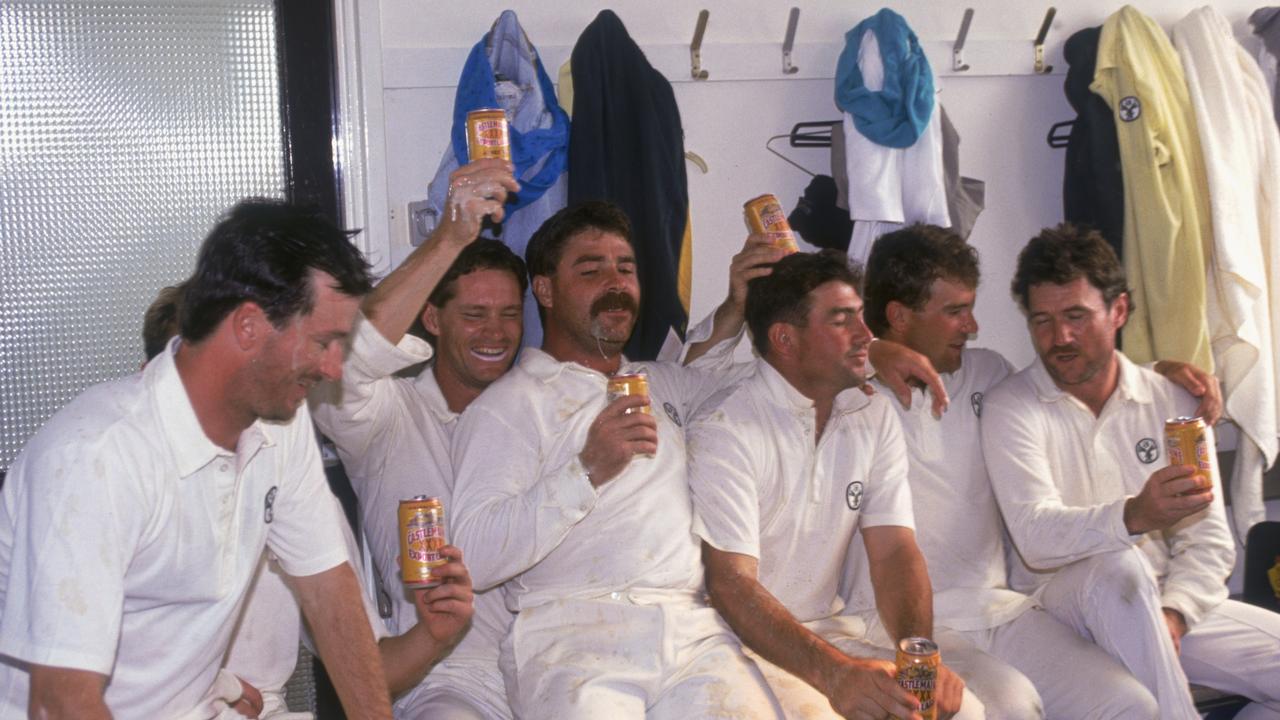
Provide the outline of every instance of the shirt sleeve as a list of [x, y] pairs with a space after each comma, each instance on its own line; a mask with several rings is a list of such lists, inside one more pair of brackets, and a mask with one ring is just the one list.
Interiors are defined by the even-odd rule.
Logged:
[[726, 421], [721, 415], [693, 422], [688, 431], [689, 482], [694, 506], [693, 533], [718, 550], [760, 558], [760, 483], [766, 480], [743, 436], [750, 434]]
[[873, 448], [874, 456], [863, 498], [859, 524], [863, 528], [881, 526], [899, 526], [914, 529], [913, 506], [908, 478], [909, 463], [905, 440], [899, 419], [887, 400], [873, 402], [872, 408], [880, 408], [872, 427], [878, 428], [878, 436]]
[[[597, 413], [581, 411], [565, 420], [550, 448], [541, 448], [532, 427], [517, 428], [487, 406], [472, 405], [461, 417], [453, 438], [451, 455], [455, 472], [454, 507], [455, 511], [454, 542], [462, 549], [477, 592], [492, 588], [534, 566], [560, 544], [573, 526], [593, 509], [598, 496], [577, 456], [585, 443], [587, 426]], [[532, 417], [532, 410], [508, 409], [510, 417]]]
[[348, 522], [339, 503], [328, 486], [309, 414], [304, 405], [277, 441], [282, 445], [280, 474], [267, 541], [285, 573], [294, 576], [309, 576], [328, 570], [350, 560], [342, 534], [342, 527]]
[[114, 665], [122, 622], [125, 573], [143, 539], [157, 499], [145, 491], [140, 478], [149, 476], [145, 458], [133, 458], [107, 438], [89, 444], [55, 440], [38, 442], [13, 465], [2, 493], [5, 521], [14, 531], [3, 607], [0, 611], [0, 653], [31, 663], [110, 674]]
[[1139, 536], [1130, 536], [1124, 524], [1123, 511], [1127, 498], [1091, 506], [1066, 506], [1054, 481], [1054, 469], [1045, 449], [1051, 444], [1039, 416], [1040, 410], [1014, 396], [1010, 384], [1022, 376], [1016, 376], [985, 396], [981, 428], [983, 449], [993, 489], [1011, 537], [1022, 559], [1032, 568], [1051, 569], [1100, 553], [1131, 547]]
[[388, 423], [394, 421], [396, 414], [387, 411], [388, 404], [394, 401], [391, 375], [405, 368], [430, 360], [434, 353], [430, 344], [412, 334], [405, 334], [398, 344], [392, 344], [362, 315], [358, 314], [351, 347], [344, 363], [341, 383], [323, 383], [312, 393], [311, 402], [316, 424], [351, 457], [365, 457], [377, 452], [376, 444]]

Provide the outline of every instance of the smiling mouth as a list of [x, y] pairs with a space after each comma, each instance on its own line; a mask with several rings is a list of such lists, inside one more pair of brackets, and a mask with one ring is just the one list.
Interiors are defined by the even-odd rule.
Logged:
[[470, 353], [477, 358], [486, 362], [494, 362], [504, 360], [509, 353], [509, 349], [505, 347], [475, 347], [470, 349]]

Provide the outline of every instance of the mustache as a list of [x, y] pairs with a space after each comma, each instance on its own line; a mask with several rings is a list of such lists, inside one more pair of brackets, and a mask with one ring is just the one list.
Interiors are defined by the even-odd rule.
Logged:
[[590, 308], [590, 315], [594, 317], [603, 312], [618, 310], [625, 310], [630, 312], [634, 315], [638, 314], [638, 302], [629, 294], [619, 290], [610, 290], [594, 301]]

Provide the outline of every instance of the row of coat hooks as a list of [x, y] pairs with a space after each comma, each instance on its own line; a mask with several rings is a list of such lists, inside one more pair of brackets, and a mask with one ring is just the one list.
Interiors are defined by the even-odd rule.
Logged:
[[[701, 65], [701, 49], [710, 14], [708, 10], [702, 9], [699, 13], [690, 47], [691, 75], [694, 80], [707, 80], [711, 74]], [[1049, 6], [1033, 42], [1034, 54], [1033, 70], [1037, 74], [1049, 74], [1054, 67], [1045, 63], [1044, 44], [1056, 13], [1056, 7]], [[792, 64], [792, 54], [800, 12], [798, 7], [791, 6], [782, 48], [782, 73], [787, 76], [797, 73], [799, 68]], [[964, 62], [963, 51], [974, 14], [973, 8], [965, 8], [958, 34], [952, 48], [952, 70], [957, 73], [969, 70], [970, 66]]]

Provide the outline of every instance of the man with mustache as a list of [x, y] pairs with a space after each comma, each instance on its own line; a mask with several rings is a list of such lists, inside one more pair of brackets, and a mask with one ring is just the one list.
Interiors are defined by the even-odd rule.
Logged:
[[[987, 393], [982, 424], [983, 447], [995, 493], [1021, 562], [1014, 563], [1010, 578], [1013, 589], [1033, 594], [1046, 610], [1118, 658], [1156, 698], [1162, 718], [1198, 718], [1187, 688], [1188, 680], [1256, 700], [1237, 717], [1280, 718], [1280, 615], [1227, 599], [1225, 581], [1234, 567], [1234, 546], [1223, 511], [1220, 487], [1188, 465], [1168, 465], [1164, 447], [1164, 420], [1195, 413], [1195, 399], [1166, 379], [1132, 363], [1115, 348], [1115, 336], [1128, 319], [1130, 308], [1124, 273], [1113, 251], [1097, 233], [1063, 225], [1041, 231], [1020, 253], [1011, 292], [1026, 315], [1038, 361]], [[1212, 442], [1207, 449], [1213, 477], [1219, 477]]]
[[[711, 352], [689, 367], [665, 363], [630, 363], [622, 355], [641, 301], [628, 218], [613, 204], [595, 201], [567, 207], [545, 222], [529, 242], [526, 257], [544, 328], [542, 349], [526, 348], [515, 367], [472, 404], [455, 432], [452, 456], [456, 473], [454, 541], [465, 550], [477, 589], [501, 586], [508, 606], [517, 615], [502, 646], [501, 667], [515, 715], [528, 718], [774, 718], [778, 713], [762, 678], [743, 654], [732, 631], [704, 601], [699, 547], [692, 534], [683, 427], [691, 412], [722, 380], [721, 374], [695, 367], [707, 359], [712, 370], [728, 365], [728, 352]], [[735, 259], [729, 300], [716, 312], [717, 326], [709, 341], [738, 340], [746, 279], [766, 273], [783, 252], [756, 243]], [[647, 373], [649, 396], [625, 395], [610, 401], [606, 389], [611, 376]]]
[[[902, 433], [885, 397], [862, 393], [871, 334], [862, 319], [861, 277], [842, 254], [827, 251], [816, 254], [796, 253], [778, 262], [770, 275], [751, 281], [745, 311], [758, 357], [748, 378], [700, 411], [689, 429], [690, 481], [697, 513], [693, 530], [701, 539], [710, 599], [746, 644], [764, 658], [761, 666], [789, 718], [919, 717], [920, 702], [896, 683], [892, 648], [902, 637], [932, 637], [932, 595], [925, 565], [914, 536]], [[865, 625], [859, 618], [839, 615], [842, 604], [837, 592], [843, 567], [858, 534], [859, 565], [869, 568], [856, 609], [881, 617], [890, 634], [878, 647], [865, 640]], [[939, 668], [935, 697], [940, 718], [960, 711], [963, 684], [945, 664]], [[964, 717], [982, 717], [981, 706], [970, 698], [963, 701]]]

